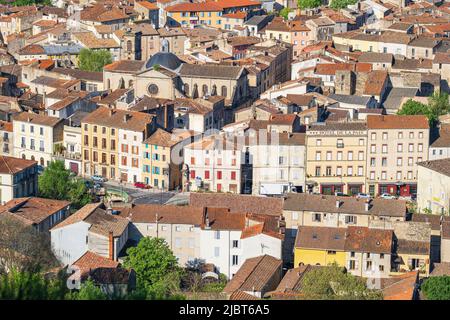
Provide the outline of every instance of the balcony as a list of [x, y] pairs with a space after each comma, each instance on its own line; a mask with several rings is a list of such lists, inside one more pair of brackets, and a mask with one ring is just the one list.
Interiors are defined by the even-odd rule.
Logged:
[[73, 160], [81, 160], [82, 158], [82, 157], [81, 153], [75, 152], [71, 152], [65, 151], [61, 153], [54, 152], [55, 159], [56, 158], [58, 158], [62, 160], [64, 159]]

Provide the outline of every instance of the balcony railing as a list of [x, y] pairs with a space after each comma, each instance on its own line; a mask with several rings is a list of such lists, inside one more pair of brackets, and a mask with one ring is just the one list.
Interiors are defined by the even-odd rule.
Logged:
[[54, 156], [57, 158], [62, 159], [77, 160], [81, 160], [82, 158], [82, 157], [81, 153], [75, 152], [69, 152], [65, 151], [62, 153], [56, 153], [55, 151]]

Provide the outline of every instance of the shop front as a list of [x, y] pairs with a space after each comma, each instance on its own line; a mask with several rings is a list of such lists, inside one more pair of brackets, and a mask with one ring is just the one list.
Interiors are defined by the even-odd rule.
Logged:
[[415, 196], [417, 192], [417, 184], [396, 183], [394, 184], [380, 184], [379, 187], [379, 195], [386, 193], [393, 195], [405, 197], [410, 196]]
[[326, 195], [335, 195], [335, 193], [339, 192], [343, 192], [344, 188], [344, 184], [321, 184], [320, 187], [320, 193]]

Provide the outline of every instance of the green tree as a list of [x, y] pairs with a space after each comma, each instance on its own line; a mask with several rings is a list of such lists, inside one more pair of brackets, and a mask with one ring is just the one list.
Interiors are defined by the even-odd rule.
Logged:
[[79, 291], [68, 294], [66, 298], [68, 300], [106, 300], [108, 299], [106, 294], [99, 288], [101, 287], [96, 286], [92, 280], [88, 280], [83, 283], [82, 283]]
[[143, 287], [147, 291], [149, 298], [155, 298], [162, 299], [167, 298], [179, 290], [180, 286], [181, 271], [177, 264], [177, 259], [163, 239], [146, 237], [141, 239], [136, 247], [132, 247], [127, 250], [128, 256], [125, 258], [124, 267], [133, 269], [136, 273], [137, 283], [138, 288]]
[[396, 114], [403, 115], [425, 115], [428, 119], [431, 127], [432, 126], [437, 123], [439, 117], [450, 112], [450, 108], [449, 97], [447, 93], [435, 93], [428, 98], [428, 104], [425, 104], [409, 99]]
[[80, 208], [92, 200], [84, 183], [81, 179], [76, 178], [70, 170], [65, 169], [63, 161], [52, 161], [39, 178], [38, 186], [39, 188], [39, 194], [41, 197], [60, 200], [66, 200], [71, 201], [74, 208]]
[[415, 100], [410, 99], [405, 103], [404, 103], [400, 110], [396, 113], [399, 115], [424, 115], [429, 116], [429, 109], [427, 105], [420, 102], [415, 101]]
[[286, 20], [288, 20], [288, 16], [291, 11], [292, 13], [292, 9], [286, 7], [282, 9], [281, 9], [279, 13], [279, 15], [285, 19]]
[[63, 299], [66, 293], [63, 287], [64, 284], [60, 278], [52, 279], [47, 279], [41, 273], [20, 272], [13, 269], [8, 273], [0, 276], [0, 300], [4, 299], [9, 300], [56, 300]]
[[334, 9], [341, 9], [345, 8], [349, 5], [353, 5], [353, 4], [357, 3], [358, 0], [332, 0], [330, 7]]
[[319, 7], [322, 5], [322, 1], [320, 0], [298, 0], [298, 6], [300, 9], [304, 9], [315, 8]]
[[421, 288], [425, 296], [428, 300], [450, 300], [450, 276], [434, 276], [436, 277], [431, 277], [424, 281]]
[[50, 6], [51, 4], [51, 0], [16, 0], [11, 3], [11, 2], [5, 0], [1, 0], [0, 3], [0, 4], [4, 4], [16, 6], [27, 6], [36, 4], [37, 5], [43, 5]]
[[382, 299], [382, 295], [379, 291], [367, 289], [366, 285], [364, 280], [356, 277], [346, 272], [345, 269], [334, 264], [329, 266], [316, 268], [304, 275], [302, 287], [302, 292], [305, 296], [306, 299], [322, 299], [331, 300], [335, 299], [348, 300], [373, 300]]
[[429, 113], [431, 118], [430, 121], [433, 120], [433, 122], [437, 122], [439, 117], [450, 112], [449, 94], [445, 93], [439, 93], [435, 92], [432, 96], [429, 97], [428, 102]]
[[102, 71], [104, 66], [108, 64], [112, 63], [112, 57], [111, 53], [107, 50], [92, 50], [83, 48], [79, 54], [79, 69], [87, 71], [95, 71], [99, 72]]

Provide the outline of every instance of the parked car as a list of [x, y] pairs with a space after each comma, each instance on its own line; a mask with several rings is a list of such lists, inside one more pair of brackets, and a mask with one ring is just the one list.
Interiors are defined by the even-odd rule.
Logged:
[[107, 180], [107, 179], [99, 175], [94, 175], [90, 178], [95, 182], [106, 182]]
[[342, 192], [335, 192], [335, 196], [345, 197], [349, 197], [347, 196], [349, 195]]
[[99, 182], [95, 182], [93, 186], [94, 189], [101, 189], [103, 187], [102, 183]]
[[381, 194], [380, 198], [387, 199], [396, 199], [396, 198], [395, 196], [388, 193], [385, 193]]
[[372, 197], [368, 194], [364, 193], [359, 193], [355, 196], [358, 198], [366, 199], [370, 199]]
[[152, 188], [148, 185], [144, 183], [140, 182], [135, 182], [134, 185], [134, 187], [142, 189], [149, 189]]

